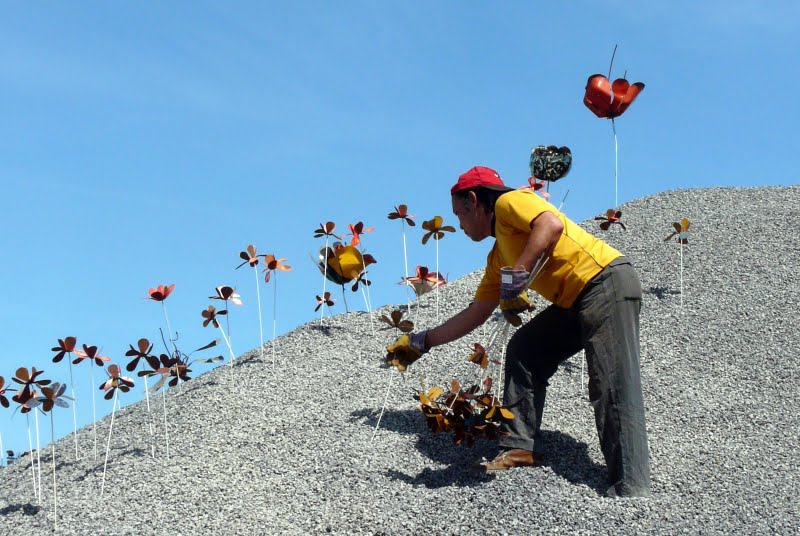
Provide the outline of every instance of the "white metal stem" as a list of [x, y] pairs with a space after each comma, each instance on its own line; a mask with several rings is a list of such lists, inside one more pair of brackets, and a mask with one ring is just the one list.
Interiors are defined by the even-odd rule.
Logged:
[[412, 312], [411, 309], [411, 303], [409, 295], [409, 288], [408, 279], [409, 275], [407, 257], [407, 251], [405, 229], [405, 220], [402, 220], [402, 227], [403, 249], [404, 258], [405, 276], [406, 281], [405, 284], [405, 291], [406, 295], [408, 312], [410, 317]]
[[33, 412], [35, 417], [36, 433], [37, 459], [38, 480], [39, 494], [39, 502], [41, 505], [42, 497], [43, 499], [41, 476], [41, 460], [40, 437], [39, 428], [38, 411], [34, 408]]
[[274, 283], [273, 290], [273, 329], [271, 345], [272, 355], [272, 365], [274, 370], [276, 358], [275, 357], [276, 332], [277, 312], [277, 270], [273, 276]]
[[117, 403], [118, 390], [115, 389], [114, 394], [114, 398], [113, 403], [111, 420], [107, 442], [103, 472], [102, 478], [101, 489], [101, 498], [103, 495], [106, 476], [107, 466], [110, 448], [110, 443], [113, 429], [114, 419], [116, 411]]
[[221, 325], [221, 323], [217, 322], [216, 323], [216, 324], [222, 335], [229, 350], [230, 360], [228, 365], [232, 366], [234, 358], [234, 354], [228, 339]]
[[92, 395], [92, 402], [93, 424], [94, 446], [94, 454], [95, 462], [97, 459], [97, 439], [96, 420], [97, 422], [96, 413], [96, 404], [95, 387], [94, 370], [94, 361], [90, 359], [89, 363], [90, 369], [90, 379], [91, 383], [90, 388]]
[[148, 376], [144, 376], [146, 401], [146, 404], [148, 415], [150, 437], [151, 455], [154, 460], [155, 458], [155, 437], [153, 425], [153, 421], [150, 404], [149, 393]]
[[256, 280], [257, 295], [258, 305], [259, 323], [260, 343], [260, 357], [263, 363], [264, 358], [263, 353], [264, 340], [263, 335], [263, 329], [262, 312], [260, 294], [260, 284], [258, 271], [255, 265], [253, 267]]
[[682, 252], [683, 248], [683, 244], [684, 243], [680, 242], [680, 303], [681, 309], [683, 304], [683, 256]]
[[166, 400], [165, 396], [166, 388], [163, 388], [162, 393], [162, 398], [164, 414], [164, 428], [165, 432], [166, 454], [168, 463], [170, 459], [169, 442], [168, 426], [167, 415], [167, 411]]
[[376, 434], [379, 428], [379, 426], [387, 404], [394, 375], [395, 374], [389, 374], [389, 381], [387, 385], [386, 391], [382, 408], [375, 428], [372, 435], [371, 440], [374, 440]]
[[26, 414], [26, 423], [27, 431], [29, 442], [29, 455], [31, 462], [31, 468], [33, 487], [34, 493], [34, 497], [38, 499], [38, 492], [36, 482], [36, 474], [35, 463], [33, 454], [32, 439], [31, 435], [29, 418], [29, 414]]
[[51, 434], [52, 456], [53, 484], [53, 491], [54, 513], [54, 531], [57, 530], [57, 499], [56, 476], [56, 455], [54, 437], [54, 433], [53, 414], [51, 409], [50, 415], [51, 419]]
[[[324, 261], [323, 280], [322, 297], [324, 301], [325, 290], [326, 292], [327, 270], [327, 262], [328, 254], [329, 238], [326, 234], [326, 239], [324, 253]], [[320, 324], [324, 316], [324, 312], [325, 306], [321, 307]]]
[[[177, 347], [175, 341], [172, 337], [172, 332], [164, 301], [162, 299], [161, 303], [163, 312], [167, 326], [168, 332], [168, 337], [173, 346], [173, 350], [177, 353]], [[169, 347], [166, 351], [170, 352]]]
[[614, 207], [618, 207], [618, 144], [616, 131], [614, 119], [612, 117], [612, 127], [614, 136], [615, 154], [615, 202]]
[[75, 395], [73, 375], [72, 365], [72, 361], [70, 358], [69, 360], [70, 382], [70, 386], [72, 398], [73, 428], [73, 437], [74, 439], [75, 457], [77, 461], [79, 458], [78, 448], [77, 433], [77, 420], [76, 413], [77, 399]]
[[[441, 278], [439, 267], [439, 240], [435, 240], [436, 244], [436, 266], [437, 278]], [[437, 323], [439, 323], [439, 302], [440, 298], [439, 285], [436, 285], [436, 313]]]

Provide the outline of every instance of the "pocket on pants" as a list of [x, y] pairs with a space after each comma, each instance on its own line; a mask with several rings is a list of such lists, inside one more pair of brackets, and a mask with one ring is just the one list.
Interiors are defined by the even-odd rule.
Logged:
[[615, 268], [611, 278], [614, 288], [615, 299], [617, 302], [629, 300], [642, 300], [642, 295], [641, 282], [635, 269], [630, 265], [621, 265], [617, 268]]

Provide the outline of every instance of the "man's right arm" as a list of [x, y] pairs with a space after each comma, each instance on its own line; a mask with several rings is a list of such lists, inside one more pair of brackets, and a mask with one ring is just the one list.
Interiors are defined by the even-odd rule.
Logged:
[[498, 305], [496, 301], [474, 300], [470, 305], [454, 316], [439, 326], [428, 331], [426, 338], [426, 348], [431, 348], [452, 342], [468, 334], [486, 321]]

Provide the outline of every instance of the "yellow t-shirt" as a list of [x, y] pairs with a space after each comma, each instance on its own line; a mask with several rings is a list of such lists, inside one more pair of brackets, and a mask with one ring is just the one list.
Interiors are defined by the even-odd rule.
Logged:
[[495, 207], [495, 220], [494, 229], [496, 241], [488, 256], [485, 273], [475, 295], [476, 300], [498, 301], [500, 292], [500, 274], [502, 267], [515, 265], [529, 238], [531, 222], [544, 211], [551, 211], [563, 222], [564, 229], [543, 270], [530, 287], [555, 305], [565, 308], [571, 307], [585, 285], [607, 265], [622, 254], [604, 242], [585, 231], [561, 213], [552, 205], [530, 190], [515, 190], [502, 195], [497, 200]]

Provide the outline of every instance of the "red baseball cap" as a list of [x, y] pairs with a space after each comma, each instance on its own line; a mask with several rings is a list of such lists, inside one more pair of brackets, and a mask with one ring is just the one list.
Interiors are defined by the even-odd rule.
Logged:
[[451, 196], [457, 192], [477, 187], [483, 187], [500, 191], [510, 191], [514, 189], [506, 186], [496, 171], [490, 168], [482, 166], [475, 166], [459, 176], [457, 183], [451, 187]]

